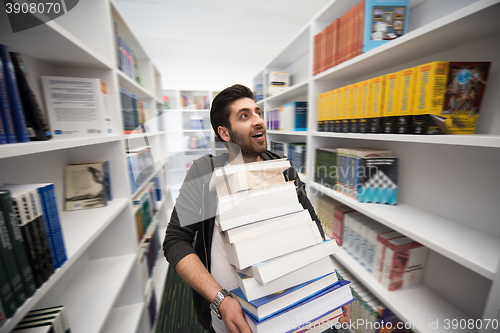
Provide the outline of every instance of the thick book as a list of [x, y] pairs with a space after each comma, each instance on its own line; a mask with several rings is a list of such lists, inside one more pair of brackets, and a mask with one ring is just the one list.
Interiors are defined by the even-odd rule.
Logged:
[[30, 141], [30, 134], [27, 127], [23, 107], [20, 96], [13, 64], [7, 49], [5, 45], [0, 44], [0, 58], [3, 63], [4, 77], [6, 84], [12, 119], [15, 129], [17, 142], [26, 142]]
[[64, 333], [71, 333], [71, 329], [68, 318], [67, 313], [65, 306], [55, 306], [53, 307], [44, 308], [30, 311], [23, 319], [21, 323], [31, 322], [35, 320], [46, 319], [50, 319], [59, 316], [62, 326]]
[[101, 80], [90, 78], [60, 77], [55, 76], [42, 76], [42, 80], [46, 106], [46, 110], [53, 136], [75, 137], [101, 135], [112, 132], [110, 109], [107, 105], [107, 95]]
[[243, 191], [230, 195], [222, 196], [218, 197], [216, 221], [222, 231], [273, 217], [303, 210], [303, 208], [298, 201], [297, 193], [294, 182], [285, 183], [263, 188], [253, 190]]
[[357, 190], [356, 194], [358, 201], [394, 205], [398, 203], [398, 158], [392, 157], [381, 157], [379, 158], [362, 158], [360, 161], [360, 167], [364, 170], [364, 174], [359, 179], [356, 183]]
[[10, 191], [4, 190], [0, 190], [0, 220], [3, 218], [7, 227], [8, 233], [9, 234], [16, 260], [17, 265], [22, 277], [26, 296], [28, 298], [35, 292], [36, 287], [31, 266], [27, 256], [24, 241], [17, 217], [12, 210], [12, 200], [10, 195]]
[[377, 236], [377, 242], [375, 250], [375, 254], [372, 273], [375, 280], [380, 283], [382, 282], [383, 270], [384, 266], [385, 254], [388, 240], [396, 238], [404, 237], [404, 235], [398, 232], [394, 231], [382, 233]]
[[331, 256], [327, 256], [274, 280], [264, 285], [253, 277], [242, 273], [238, 273], [238, 285], [248, 301], [252, 301], [270, 294], [276, 293], [281, 291], [331, 273], [335, 272], [336, 268]]
[[101, 163], [96, 163], [92, 164], [72, 165], [65, 166], [65, 210], [69, 211], [93, 208], [102, 207], [107, 205], [105, 194], [104, 177], [102, 165]]
[[339, 309], [332, 310], [328, 312], [320, 317], [316, 319], [307, 321], [301, 325], [298, 323], [294, 322], [290, 323], [298, 328], [286, 333], [319, 333], [324, 332], [331, 329], [334, 329], [343, 313], [342, 308], [337, 308]]
[[285, 158], [282, 159], [272, 160], [249, 163], [245, 163], [229, 165], [214, 169], [209, 185], [211, 190], [216, 189], [218, 196], [235, 193], [244, 190], [263, 187], [266, 180], [270, 181], [269, 185], [273, 185], [279, 183], [278, 172], [284, 173], [282, 172], [291, 167], [290, 162]]
[[237, 242], [254, 237], [262, 236], [275, 231], [292, 228], [304, 222], [312, 221], [310, 214], [308, 210], [303, 210], [298, 212], [276, 217], [253, 223], [245, 225], [240, 227], [227, 230], [224, 234], [226, 240], [231, 244]]
[[291, 228], [280, 229], [260, 236], [250, 238], [236, 242], [232, 244], [225, 243], [225, 249], [228, 261], [240, 270], [263, 261], [264, 261], [323, 242], [321, 236], [315, 222], [308, 220]]
[[247, 275], [251, 275], [258, 281], [263, 284], [266, 284], [287, 274], [306, 266], [311, 263], [335, 253], [339, 248], [334, 240], [325, 240], [318, 244], [271, 259], [254, 265], [249, 268]]
[[281, 311], [293, 306], [308, 298], [313, 296], [320, 292], [333, 286], [338, 280], [336, 273], [334, 272], [329, 274], [287, 289], [263, 297], [249, 302], [239, 287], [231, 291], [244, 309], [256, 318], [261, 321], [274, 315]]
[[18, 306], [17, 307], [16, 301], [12, 289], [3, 260], [0, 255], [0, 305], [3, 305], [3, 310], [4, 308], [6, 318], [12, 317], [16, 310]]
[[12, 117], [8, 94], [7, 85], [4, 72], [4, 66], [2, 61], [0, 59], [0, 116], [1, 116], [7, 143], [16, 143], [17, 141], [15, 129]]
[[313, 296], [308, 298], [301, 302], [280, 312], [273, 316], [260, 321], [244, 309], [245, 318], [253, 333], [265, 333], [286, 332], [296, 330], [297, 323], [302, 324], [315, 319], [323, 315], [331, 309], [338, 309], [354, 300], [349, 285], [349, 281], [342, 280], [335, 283], [330, 287]]
[[44, 141], [52, 138], [51, 132], [38, 99], [36, 95], [23, 59], [20, 53], [16, 52], [10, 52], [11, 58], [14, 65], [17, 80], [27, 126], [32, 141]]

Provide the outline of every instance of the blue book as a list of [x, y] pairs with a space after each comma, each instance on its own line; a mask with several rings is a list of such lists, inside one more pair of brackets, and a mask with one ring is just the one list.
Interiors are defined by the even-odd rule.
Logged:
[[244, 309], [257, 319], [261, 321], [272, 316], [309, 298], [310, 298], [324, 290], [330, 288], [338, 282], [337, 276], [335, 272], [325, 275], [279, 292], [275, 293], [256, 299], [252, 301], [248, 301], [240, 288], [237, 288], [231, 291], [236, 297]]
[[3, 119], [1, 115], [2, 113], [1, 109], [2, 107], [0, 102], [0, 144], [4, 144], [8, 143], [7, 138], [5, 131], [5, 128], [3, 123]]
[[16, 136], [18, 142], [30, 142], [30, 135], [27, 127], [23, 108], [17, 84], [17, 80], [15, 74], [14, 67], [9, 54], [5, 45], [0, 44], [0, 56], [3, 62], [4, 76], [6, 83], [9, 99], [11, 114], [14, 121]]
[[0, 59], [0, 116], [2, 119], [4, 129], [6, 137], [7, 143], [15, 143], [17, 142], [15, 130], [14, 125], [12, 118], [9, 100], [8, 95], [7, 84], [5, 79], [3, 62]]
[[408, 21], [410, 5], [410, 0], [365, 0], [365, 10], [363, 32], [363, 53], [392, 40], [406, 34], [408, 27]]
[[338, 282], [306, 299], [271, 316], [260, 320], [250, 313], [244, 307], [243, 310], [247, 321], [253, 333], [276, 332], [287, 332], [292, 331], [301, 326], [308, 321], [312, 321], [331, 311], [344, 306], [355, 300], [352, 295], [349, 285], [350, 281], [340, 280]]
[[292, 112], [293, 112], [292, 116], [293, 118], [294, 126], [293, 130], [296, 131], [307, 131], [307, 120], [308, 102], [294, 102], [292, 103], [293, 107]]

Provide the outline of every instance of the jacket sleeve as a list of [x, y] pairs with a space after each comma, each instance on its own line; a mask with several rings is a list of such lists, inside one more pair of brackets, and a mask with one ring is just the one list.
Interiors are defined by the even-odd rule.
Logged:
[[310, 214], [312, 219], [315, 221], [319, 231], [322, 238], [325, 239], [325, 235], [319, 219], [310, 201], [307, 196], [305, 188], [305, 184], [301, 181], [293, 164], [291, 160], [290, 161], [292, 167], [286, 170], [286, 174], [289, 180], [294, 180], [297, 189], [297, 193], [299, 201], [302, 204], [303, 208], [308, 210]]
[[195, 252], [193, 245], [197, 231], [200, 227], [202, 219], [202, 215], [201, 206], [202, 208], [203, 179], [195, 163], [188, 172], [181, 188], [167, 228], [163, 244], [164, 255], [169, 263], [175, 268], [176, 264], [183, 258], [188, 255]]

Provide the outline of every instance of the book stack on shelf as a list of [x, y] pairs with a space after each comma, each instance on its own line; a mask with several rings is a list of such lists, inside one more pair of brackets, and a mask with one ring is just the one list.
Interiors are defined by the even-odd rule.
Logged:
[[[149, 127], [147, 123], [149, 119], [149, 115], [148, 104], [145, 102], [139, 101], [136, 95], [133, 94], [122, 88], [120, 88], [120, 100], [122, 113], [123, 123], [123, 134], [135, 134], [142, 133], [144, 129], [145, 132], [151, 132], [151, 128]], [[141, 125], [145, 126], [143, 130]]]
[[0, 294], [6, 318], [12, 317], [17, 309], [41, 286], [49, 279], [56, 269], [60, 268], [67, 259], [66, 251], [64, 242], [53, 184], [24, 184], [22, 185], [1, 185], [0, 190], [0, 229], [1, 239], [0, 266], [2, 279], [1, 284], [2, 288]]
[[398, 158], [392, 156], [392, 151], [383, 149], [361, 148], [316, 148], [315, 181], [325, 186], [359, 201], [394, 205], [397, 204], [398, 192]]
[[114, 30], [116, 45], [117, 63], [119, 71], [120, 70], [127, 76], [137, 83], [138, 85], [143, 86], [140, 73], [139, 66], [136, 55], [134, 51], [120, 35], [119, 26], [118, 22], [113, 22], [113, 26]]
[[292, 131], [307, 131], [307, 117], [308, 109], [307, 102], [291, 102], [276, 108], [269, 110], [266, 114], [266, 128], [269, 130]]
[[181, 108], [185, 109], [200, 110], [205, 110], [209, 109], [209, 97], [206, 95], [199, 96], [193, 95], [182, 95], [180, 100], [181, 104]]
[[[338, 281], [330, 255], [339, 248], [334, 241], [322, 241], [318, 228], [308, 212], [298, 201], [294, 182], [285, 182], [283, 171], [290, 167], [288, 160], [282, 159], [252, 163], [231, 165], [215, 170], [209, 186], [216, 189], [218, 197], [216, 223], [217, 227], [224, 235], [226, 255], [229, 263], [233, 265], [238, 273], [239, 288], [232, 291], [244, 310], [245, 317], [253, 332], [292, 331], [329, 314], [353, 300], [347, 283]], [[290, 324], [291, 320], [297, 324], [295, 328]]]
[[385, 43], [404, 35], [407, 31], [409, 11], [409, 0], [362, 0], [344, 14], [337, 18], [319, 33], [314, 36], [314, 47], [313, 75], [316, 75]]
[[157, 200], [154, 188], [154, 182], [150, 182], [141, 192], [136, 194], [133, 201], [134, 215], [136, 226], [137, 237], [139, 243], [143, 239], [144, 235], [148, 233], [148, 229], [153, 222], [153, 218], [156, 212], [156, 208], [155, 210]]
[[306, 163], [307, 145], [304, 143], [291, 143], [276, 141], [273, 140], [269, 142], [270, 150], [274, 152], [288, 157], [293, 164], [296, 170], [300, 173], [304, 175], [306, 174]]
[[0, 144], [48, 140], [53, 138], [40, 103], [34, 91], [30, 77], [26, 69], [22, 55], [18, 52], [10, 52], [7, 46], [0, 44]]
[[490, 62], [460, 62], [436, 61], [381, 76], [329, 91], [318, 95], [318, 131], [352, 133], [429, 134], [474, 134], [488, 77]]
[[14, 329], [14, 332], [19, 333], [71, 333], [71, 328], [66, 311], [64, 306], [53, 306], [55, 307], [43, 308], [30, 311]]

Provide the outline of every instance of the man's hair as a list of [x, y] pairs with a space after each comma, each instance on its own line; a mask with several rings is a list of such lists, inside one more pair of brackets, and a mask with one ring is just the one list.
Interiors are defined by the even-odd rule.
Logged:
[[240, 84], [236, 84], [232, 86], [227, 88], [222, 91], [213, 99], [211, 108], [210, 113], [210, 119], [212, 127], [218, 139], [224, 142], [218, 133], [218, 127], [221, 126], [231, 129], [229, 118], [230, 114], [230, 104], [239, 99], [244, 98], [249, 98], [254, 100], [254, 95], [252, 91], [247, 87]]

